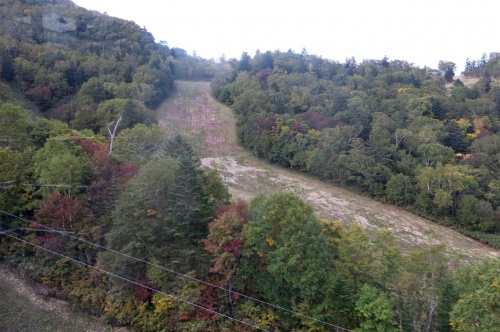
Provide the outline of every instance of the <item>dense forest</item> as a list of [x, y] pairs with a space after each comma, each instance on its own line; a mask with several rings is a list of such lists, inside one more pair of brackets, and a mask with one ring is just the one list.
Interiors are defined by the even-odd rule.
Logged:
[[342, 64], [302, 52], [258, 52], [253, 58], [244, 53], [240, 59], [206, 60], [154, 39], [149, 32], [133, 23], [81, 8], [66, 0], [0, 0], [0, 260], [48, 288], [51, 296], [69, 301], [73, 308], [92, 314], [111, 326], [128, 326], [138, 331], [492, 331], [500, 325], [500, 260], [488, 260], [464, 266], [444, 254], [442, 245], [434, 245], [404, 253], [389, 230], [368, 233], [357, 225], [346, 227], [339, 221], [318, 219], [311, 207], [290, 192], [257, 197], [248, 202], [231, 197], [217, 172], [201, 168], [199, 158], [183, 137], [170, 135], [157, 124], [155, 108], [175, 89], [175, 79], [213, 80], [214, 96], [233, 107], [239, 119], [238, 132], [241, 144], [262, 158], [354, 188], [378, 199], [408, 208], [498, 247], [500, 188], [498, 165], [500, 93], [498, 56], [467, 62], [466, 75], [479, 78], [472, 88], [453, 78], [455, 64], [443, 61], [437, 70], [421, 69], [403, 61], [375, 60], [357, 64], [353, 58]]
[[493, 52], [488, 60], [485, 54], [479, 61], [466, 61], [465, 79], [475, 78], [475, 85], [467, 86], [459, 79], [454, 79], [455, 63], [441, 60], [438, 69], [420, 68], [399, 60], [365, 60], [358, 64], [354, 58], [347, 59], [344, 64], [307, 54], [305, 50], [300, 55], [292, 52], [275, 52], [257, 53], [252, 59], [247, 53], [231, 68], [230, 75], [218, 76], [213, 81], [214, 93], [220, 101], [232, 106], [238, 117], [238, 136], [242, 145], [268, 161], [301, 171], [372, 196], [376, 199], [404, 207], [418, 214], [439, 222], [500, 249], [500, 216], [498, 212], [500, 176], [498, 165], [500, 141], [500, 86], [496, 79], [500, 74], [500, 56]]

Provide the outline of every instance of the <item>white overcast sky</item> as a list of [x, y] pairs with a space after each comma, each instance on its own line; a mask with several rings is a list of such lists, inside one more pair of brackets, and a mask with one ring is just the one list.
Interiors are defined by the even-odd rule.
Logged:
[[304, 47], [310, 53], [342, 62], [348, 57], [354, 56], [359, 63], [364, 59], [382, 59], [385, 55], [391, 60], [405, 60], [418, 66], [436, 68], [440, 59], [456, 62], [459, 71], [463, 70], [466, 58], [479, 59], [483, 53], [500, 52], [499, 2], [491, 0], [346, 0], [342, 1], [328, 0], [115, 0], [73, 0], [77, 5], [135, 22], [153, 34], [157, 42], [164, 39], [170, 47], [184, 48], [190, 55], [194, 50], [200, 57], [217, 59], [223, 54], [228, 58], [234, 57], [239, 59], [243, 51], [253, 56], [258, 48], [261, 52], [275, 50], [300, 52]]

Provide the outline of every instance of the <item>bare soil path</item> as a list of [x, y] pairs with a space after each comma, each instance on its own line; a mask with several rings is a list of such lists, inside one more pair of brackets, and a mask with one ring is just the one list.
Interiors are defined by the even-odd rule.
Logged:
[[436, 224], [393, 206], [381, 203], [300, 173], [267, 163], [240, 147], [237, 142], [235, 127], [235, 118], [230, 108], [217, 102], [210, 96], [210, 84], [206, 82], [177, 82], [177, 92], [164, 102], [157, 111], [160, 123], [170, 134], [181, 134], [188, 138], [202, 158], [203, 167], [217, 168], [234, 197], [239, 197], [249, 200], [257, 194], [268, 194], [282, 190], [295, 192], [313, 207], [318, 215], [329, 220], [340, 220], [347, 224], [357, 222], [370, 231], [382, 228], [390, 229], [395, 235], [404, 249], [408, 250], [430, 244], [445, 244], [448, 255], [460, 261], [475, 261], [487, 258], [500, 257], [499, 251], [473, 240], [445, 227]]

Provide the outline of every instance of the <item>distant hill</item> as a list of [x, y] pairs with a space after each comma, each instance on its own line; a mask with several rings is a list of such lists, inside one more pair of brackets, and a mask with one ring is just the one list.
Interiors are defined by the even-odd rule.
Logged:
[[[2, 100], [27, 105], [31, 104], [31, 109], [45, 112], [47, 116], [67, 121], [75, 121], [75, 127], [96, 129], [96, 125], [80, 118], [98, 110], [101, 103], [115, 99], [135, 99], [136, 113], [143, 113], [145, 108], [154, 109], [171, 91], [173, 82], [172, 63], [175, 59], [167, 46], [156, 44], [153, 35], [133, 22], [127, 21], [84, 9], [67, 0], [47, 1], [23, 1], [1, 0], [0, 5], [0, 71], [1, 75], [0, 94]], [[90, 122], [99, 122], [98, 118]]]

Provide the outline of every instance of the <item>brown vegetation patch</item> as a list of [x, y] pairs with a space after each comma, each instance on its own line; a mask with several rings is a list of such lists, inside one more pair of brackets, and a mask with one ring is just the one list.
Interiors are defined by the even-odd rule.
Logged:
[[180, 134], [186, 137], [193, 144], [195, 149], [203, 156], [218, 155], [226, 153], [228, 149], [238, 149], [236, 142], [236, 137], [234, 123], [234, 118], [229, 108], [226, 107], [221, 113], [221, 106], [211, 98], [209, 84], [204, 82], [177, 82], [177, 92], [175, 98], [171, 98], [164, 102], [158, 110], [160, 124], [171, 134]]

